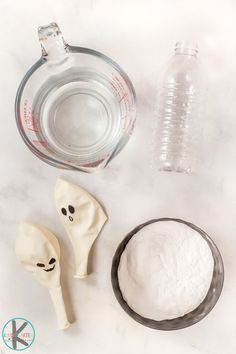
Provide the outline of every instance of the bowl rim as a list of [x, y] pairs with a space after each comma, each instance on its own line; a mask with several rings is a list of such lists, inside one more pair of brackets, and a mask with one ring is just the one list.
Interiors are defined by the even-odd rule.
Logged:
[[[222, 292], [224, 281], [224, 266], [222, 257], [218, 248], [214, 242], [208, 234], [204, 231], [195, 225], [190, 222], [185, 221], [181, 219], [175, 218], [164, 217], [162, 218], [152, 219], [137, 226], [125, 236], [125, 238], [120, 242], [113, 257], [111, 271], [111, 277], [112, 287], [116, 298], [119, 303], [125, 312], [132, 318], [136, 321], [145, 326], [154, 329], [166, 331], [177, 330], [186, 328], [191, 326], [200, 321], [208, 315], [212, 310], [215, 306], [219, 299]], [[168, 320], [157, 321], [157, 320], [146, 318], [140, 315], [131, 308], [129, 306], [123, 297], [119, 284], [118, 274], [118, 270], [121, 256], [123, 252], [131, 238], [143, 228], [153, 223], [160, 222], [163, 221], [172, 221], [181, 223], [186, 225], [198, 232], [207, 242], [212, 253], [214, 260], [214, 270], [216, 266], [216, 263], [214, 255], [213, 250], [215, 251], [218, 259], [221, 271], [220, 288], [219, 286], [218, 294], [213, 303], [210, 307], [200, 318], [198, 317], [190, 323], [185, 324], [184, 318], [190, 314], [194, 314], [196, 312], [206, 299], [209, 293], [214, 279], [214, 275], [212, 276], [212, 280], [208, 292], [206, 296], [199, 306], [192, 311], [180, 317]], [[178, 319], [183, 319], [183, 324], [179, 325], [174, 328], [170, 325]]]

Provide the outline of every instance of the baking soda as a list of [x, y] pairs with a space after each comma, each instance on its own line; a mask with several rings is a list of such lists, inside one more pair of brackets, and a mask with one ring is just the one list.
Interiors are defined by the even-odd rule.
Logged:
[[214, 260], [208, 244], [198, 232], [185, 224], [174, 221], [161, 221], [150, 224], [142, 229], [135, 235], [131, 238], [122, 254], [118, 271], [119, 284], [124, 299], [133, 310], [140, 315], [146, 318], [157, 320], [157, 321], [176, 318], [184, 315], [192, 311], [199, 306], [206, 296], [212, 280], [214, 264]]

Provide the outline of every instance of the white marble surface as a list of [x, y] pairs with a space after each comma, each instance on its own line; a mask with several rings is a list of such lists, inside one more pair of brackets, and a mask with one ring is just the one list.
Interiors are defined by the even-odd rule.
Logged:
[[[0, 87], [1, 126], [0, 135], [1, 167], [0, 194], [0, 327], [11, 317], [22, 316], [32, 321], [35, 326], [37, 338], [29, 352], [36, 354], [64, 354], [76, 352], [92, 354], [152, 354], [156, 353], [167, 354], [234, 354], [236, 350], [236, 318], [235, 314], [236, 292], [236, 221], [236, 118], [236, 1], [184, 0], [180, 1], [122, 0], [118, 1], [98, 0], [60, 0], [42, 1], [22, 0], [17, 1], [1, 0], [0, 7], [1, 74]], [[138, 119], [134, 134], [129, 144], [107, 169], [94, 175], [62, 171], [46, 165], [31, 154], [22, 141], [16, 127], [14, 117], [14, 100], [17, 87], [24, 73], [39, 58], [40, 50], [35, 28], [52, 21], [58, 22], [67, 41], [72, 44], [94, 48], [113, 58], [127, 71], [135, 86], [138, 99]], [[207, 318], [190, 328], [174, 332], [160, 332], [143, 327], [128, 317], [119, 306], [113, 294], [110, 279], [111, 260], [117, 246], [128, 231], [138, 224], [151, 218], [164, 216], [177, 217], [193, 222], [208, 232], [220, 248], [225, 263], [225, 287], [217, 305]], [[208, 73], [209, 89], [205, 119], [204, 159], [197, 173], [191, 175], [155, 174], [150, 170], [147, 154], [150, 135], [150, 123], [154, 113], [155, 90], [159, 70], [172, 53], [173, 44], [181, 38], [196, 38], [199, 44], [201, 59]], [[65, 332], [57, 332], [54, 314], [47, 291], [17, 265], [14, 252], [17, 223], [23, 219], [30, 219], [48, 227], [58, 235], [62, 246], [63, 279], [71, 317], [76, 322]], [[105, 206], [110, 219], [92, 251], [92, 274], [85, 280], [73, 280], [74, 266], [71, 247], [63, 229], [59, 222], [53, 202], [53, 190], [55, 179], [59, 175], [79, 184], [95, 195]], [[1, 341], [2, 353], [10, 352]]]

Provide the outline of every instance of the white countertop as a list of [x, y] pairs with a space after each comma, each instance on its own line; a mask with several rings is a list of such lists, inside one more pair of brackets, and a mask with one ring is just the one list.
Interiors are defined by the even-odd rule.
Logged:
[[[236, 317], [235, 313], [236, 295], [236, 166], [236, 5], [235, 1], [185, 0], [180, 1], [122, 0], [118, 1], [98, 0], [67, 0], [38, 1], [26, 0], [16, 1], [2, 0], [0, 6], [1, 74], [0, 87], [1, 126], [0, 135], [1, 167], [0, 190], [0, 327], [10, 318], [20, 316], [31, 320], [36, 329], [36, 341], [28, 351], [34, 354], [68, 353], [109, 354], [175, 354], [234, 354], [236, 350]], [[31, 154], [24, 144], [16, 128], [14, 114], [14, 104], [15, 94], [20, 81], [26, 71], [40, 56], [40, 48], [37, 37], [36, 27], [53, 21], [58, 23], [68, 43], [93, 48], [106, 54], [118, 62], [129, 75], [135, 87], [138, 100], [138, 119], [133, 136], [126, 148], [105, 170], [92, 175], [60, 170], [47, 165]], [[119, 243], [128, 232], [137, 225], [149, 219], [165, 216], [177, 217], [194, 223], [208, 232], [220, 249], [225, 264], [225, 283], [222, 295], [217, 305], [205, 319], [190, 328], [173, 332], [156, 331], [141, 326], [126, 315], [114, 297], [110, 280], [110, 272], [112, 257]], [[185, 38], [194, 38], [198, 41], [200, 50], [199, 55], [208, 72], [209, 92], [206, 108], [203, 145], [205, 153], [204, 159], [197, 173], [191, 175], [154, 173], [149, 167], [149, 154], [150, 125], [153, 118], [158, 72], [172, 54], [175, 41]], [[55, 317], [48, 293], [26, 272], [18, 266], [14, 252], [17, 223], [25, 218], [49, 227], [60, 239], [62, 251], [63, 283], [71, 320], [77, 320], [68, 330], [61, 332], [57, 330]], [[59, 175], [79, 184], [93, 194], [105, 207], [110, 218], [94, 247], [91, 260], [92, 273], [86, 280], [73, 279], [74, 265], [72, 251], [69, 241], [59, 221], [53, 202], [53, 191], [55, 180]], [[1, 353], [11, 352], [1, 340]]]

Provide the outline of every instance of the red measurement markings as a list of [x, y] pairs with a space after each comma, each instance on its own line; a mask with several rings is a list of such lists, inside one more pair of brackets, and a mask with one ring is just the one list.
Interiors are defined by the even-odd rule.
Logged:
[[134, 128], [135, 122], [133, 122], [130, 129], [129, 133], [128, 133], [130, 137], [132, 135]]
[[120, 100], [119, 99], [119, 103], [123, 100], [124, 100], [127, 95], [127, 93], [124, 93]]
[[28, 130], [35, 132], [37, 132], [39, 131], [38, 122], [38, 114], [34, 112], [31, 111], [31, 107], [29, 104], [27, 98], [24, 102], [24, 109], [23, 107], [24, 113], [24, 121], [26, 126]]
[[117, 75], [113, 74], [112, 75], [112, 79], [111, 84], [117, 94], [120, 98], [120, 100], [123, 96], [124, 94], [124, 90], [125, 91], [122, 83]]
[[37, 145], [40, 145], [45, 147], [49, 144], [45, 141], [39, 140], [32, 140], [32, 144], [33, 143]]
[[125, 89], [123, 84], [119, 77], [115, 74], [112, 74], [112, 78], [111, 85], [115, 91], [119, 98], [119, 103], [123, 101], [124, 101], [125, 108], [126, 112], [128, 112], [129, 113], [131, 109], [131, 106], [128, 94], [129, 93], [125, 92]]
[[95, 162], [85, 164], [80, 167], [83, 167], [87, 168], [92, 167], [97, 167], [108, 158], [109, 155], [106, 155], [106, 156], [100, 159]]

